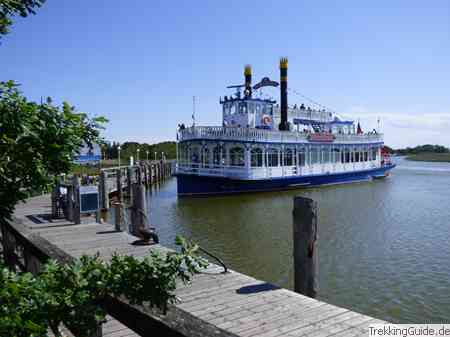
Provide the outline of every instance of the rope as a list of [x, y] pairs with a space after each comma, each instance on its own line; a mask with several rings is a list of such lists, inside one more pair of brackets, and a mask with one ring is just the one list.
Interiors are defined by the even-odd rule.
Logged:
[[221, 273], [227, 273], [228, 271], [228, 269], [224, 262], [218, 257], [209, 252], [205, 249], [199, 246], [198, 245], [199, 250], [206, 254], [207, 255], [211, 256], [213, 258], [218, 261], [218, 262], [224, 269], [225, 270]]

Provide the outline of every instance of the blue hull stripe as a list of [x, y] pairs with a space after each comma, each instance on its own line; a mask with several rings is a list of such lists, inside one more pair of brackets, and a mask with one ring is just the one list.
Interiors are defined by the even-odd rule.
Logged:
[[220, 177], [202, 176], [187, 174], [177, 174], [177, 183], [178, 195], [183, 196], [222, 195], [240, 193], [253, 192], [272, 191], [289, 189], [306, 188], [314, 186], [332, 185], [366, 181], [387, 176], [389, 172], [396, 165], [392, 165], [380, 168], [367, 170], [333, 174], [286, 177], [258, 180], [242, 180]]

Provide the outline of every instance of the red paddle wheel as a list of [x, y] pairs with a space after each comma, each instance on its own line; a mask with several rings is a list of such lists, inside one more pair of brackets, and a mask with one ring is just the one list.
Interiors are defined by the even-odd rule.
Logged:
[[384, 145], [381, 149], [381, 164], [384, 165], [390, 165], [391, 163], [390, 153], [387, 147], [385, 146]]

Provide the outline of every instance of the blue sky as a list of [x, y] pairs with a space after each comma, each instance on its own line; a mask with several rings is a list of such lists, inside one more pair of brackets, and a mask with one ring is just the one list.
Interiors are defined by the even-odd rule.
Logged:
[[[66, 100], [79, 109], [94, 115], [103, 115], [111, 119], [105, 134], [109, 140], [151, 142], [175, 139], [176, 124], [183, 122], [189, 124], [192, 111], [192, 95], [198, 96], [197, 123], [203, 125], [220, 125], [219, 97], [228, 94], [225, 85], [242, 83], [243, 64], [251, 63], [255, 81], [266, 75], [278, 80], [278, 60], [281, 55], [289, 57], [289, 87], [302, 93], [346, 116], [361, 120], [363, 126], [371, 129], [376, 126], [377, 116], [381, 117], [386, 143], [396, 147], [426, 143], [438, 143], [450, 146], [450, 1], [358, 1], [354, 0], [340, 1], [150, 1], [138, 0], [126, 1], [48, 0], [37, 15], [24, 19], [16, 19], [11, 34], [7, 35], [0, 46], [0, 80], [13, 79], [22, 84], [22, 89], [29, 98], [37, 100], [42, 96], [52, 96], [57, 102]], [[302, 103], [302, 98], [290, 94], [289, 104]]]

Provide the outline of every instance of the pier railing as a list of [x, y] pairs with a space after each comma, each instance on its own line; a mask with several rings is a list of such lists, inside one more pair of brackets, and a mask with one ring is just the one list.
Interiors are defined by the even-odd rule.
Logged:
[[[127, 299], [107, 296], [101, 304], [107, 313], [118, 321], [141, 336], [149, 335], [174, 337], [193, 336], [205, 337], [207, 336], [228, 337], [234, 336], [177, 308], [169, 303], [167, 314], [155, 309], [151, 309], [144, 306], [131, 304]], [[1, 229], [0, 246], [3, 250], [3, 257], [6, 264], [10, 269], [20, 272], [29, 272], [33, 274], [38, 274], [49, 260], [55, 260], [63, 264], [72, 262], [74, 257], [31, 229], [24, 222], [23, 218], [15, 218], [11, 222], [2, 224]], [[68, 327], [61, 327], [65, 332], [64, 336], [87, 337], [102, 337], [104, 333], [100, 324], [97, 330], [93, 335], [88, 336], [80, 334], [76, 331], [76, 327], [70, 328], [70, 334], [66, 333]], [[132, 332], [128, 329], [128, 333], [123, 333], [107, 331], [106, 336], [127, 336]]]
[[[194, 126], [179, 131], [179, 141], [194, 140], [208, 140], [227, 141], [232, 140], [239, 141], [254, 142], [295, 143], [308, 143], [308, 137], [312, 134], [305, 132], [298, 132], [271, 130], [248, 128], [213, 126]], [[375, 134], [333, 134], [336, 142], [345, 143], [366, 143], [382, 141], [382, 134]]]
[[[99, 209], [97, 221], [101, 218], [105, 219], [108, 209], [112, 206], [117, 206], [121, 201], [123, 196], [129, 201], [131, 198], [133, 184], [139, 184], [149, 187], [165, 180], [172, 175], [175, 170], [176, 160], [162, 160], [160, 161], [139, 161], [137, 165], [116, 167], [101, 169], [99, 177], [84, 177], [80, 178], [76, 176], [62, 176], [58, 178], [52, 191], [51, 199], [52, 205], [52, 218], [63, 218], [76, 224], [81, 224], [81, 209], [80, 186], [87, 185], [94, 188], [94, 194], [98, 192], [98, 203]], [[115, 196], [114, 201], [109, 197]]]

